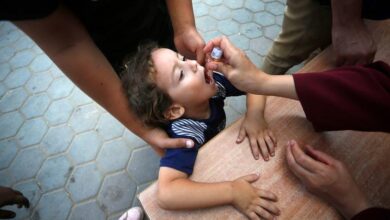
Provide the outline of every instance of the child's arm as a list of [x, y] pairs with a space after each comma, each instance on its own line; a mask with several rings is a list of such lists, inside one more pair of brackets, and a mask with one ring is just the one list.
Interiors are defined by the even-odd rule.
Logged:
[[241, 143], [247, 136], [252, 152], [255, 159], [259, 159], [259, 150], [265, 161], [269, 160], [269, 155], [274, 157], [275, 153], [276, 141], [272, 132], [268, 129], [268, 125], [264, 117], [264, 113], [266, 98], [265, 96], [259, 95], [247, 94], [247, 111], [243, 122], [242, 122], [237, 140], [237, 143]]
[[255, 188], [250, 184], [258, 179], [258, 175], [248, 175], [237, 179], [233, 181], [214, 183], [199, 183], [188, 179], [188, 175], [180, 171], [166, 167], [161, 167], [159, 172], [158, 185], [158, 200], [159, 206], [165, 209], [175, 210], [184, 209], [194, 209], [211, 207], [221, 205], [232, 205], [245, 215], [251, 218], [258, 216], [264, 218], [269, 219], [276, 215], [279, 215], [280, 212], [274, 203], [278, 200], [273, 193]]

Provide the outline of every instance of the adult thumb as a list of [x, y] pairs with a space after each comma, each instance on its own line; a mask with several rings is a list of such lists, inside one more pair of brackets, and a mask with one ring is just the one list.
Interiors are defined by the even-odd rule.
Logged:
[[164, 146], [161, 148], [190, 148], [194, 147], [194, 141], [190, 139], [180, 138], [169, 138], [164, 142]]
[[0, 219], [10, 219], [15, 217], [16, 215], [16, 213], [8, 210], [0, 210]]

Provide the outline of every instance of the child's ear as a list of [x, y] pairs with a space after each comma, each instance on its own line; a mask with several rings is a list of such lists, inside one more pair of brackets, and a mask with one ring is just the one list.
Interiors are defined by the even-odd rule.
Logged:
[[169, 120], [173, 120], [179, 118], [184, 114], [185, 110], [186, 109], [182, 106], [178, 104], [173, 104], [165, 111], [164, 116], [165, 118]]

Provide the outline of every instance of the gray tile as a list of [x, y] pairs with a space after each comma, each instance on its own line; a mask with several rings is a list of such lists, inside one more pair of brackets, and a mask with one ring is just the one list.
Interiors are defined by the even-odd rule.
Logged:
[[223, 1], [224, 0], [204, 0], [205, 3], [209, 5], [207, 6], [213, 6], [221, 4]]
[[39, 116], [42, 116], [48, 107], [50, 103], [50, 99], [46, 93], [40, 93], [40, 94], [29, 96], [25, 103], [23, 105], [20, 110], [27, 119]]
[[240, 33], [244, 34], [246, 36], [249, 38], [257, 38], [261, 36], [262, 36], [262, 31], [261, 26], [260, 26], [255, 23], [248, 23], [241, 25], [240, 29]]
[[87, 105], [81, 106], [76, 108], [76, 109], [73, 113], [69, 121], [69, 123], [73, 129], [77, 132], [81, 132], [89, 130], [94, 128], [97, 122], [100, 112], [96, 104], [89, 104]]
[[0, 103], [0, 111], [5, 112], [7, 112], [15, 110], [20, 107], [27, 98], [28, 96], [27, 92], [21, 87], [7, 91], [7, 93], [1, 98]]
[[217, 20], [213, 18], [208, 16], [205, 16], [198, 19], [197, 20], [196, 24], [198, 29], [204, 32], [210, 31], [214, 31], [217, 27]]
[[31, 93], [37, 93], [45, 91], [49, 86], [53, 80], [52, 76], [47, 72], [42, 72], [38, 73], [35, 73], [26, 84], [25, 86], [27, 90]]
[[102, 170], [105, 174], [121, 170], [125, 168], [127, 163], [128, 163], [131, 152], [131, 150], [122, 139], [117, 139], [112, 141], [104, 143], [101, 150], [100, 151], [96, 160], [100, 170]]
[[15, 29], [8, 29], [8, 31], [7, 31], [1, 35], [0, 42], [0, 47], [1, 47], [5, 46], [10, 45], [16, 41], [21, 37], [21, 35], [19, 31]]
[[7, 62], [15, 55], [15, 51], [12, 47], [8, 46], [1, 48], [0, 49], [0, 63]]
[[49, 57], [45, 54], [41, 54], [37, 56], [36, 56], [32, 62], [29, 66], [33, 72], [40, 72], [48, 70], [53, 64]]
[[73, 209], [70, 215], [69, 219], [74, 220], [92, 220], [90, 219], [97, 220], [102, 220], [106, 219], [105, 214], [100, 208], [95, 200], [92, 200], [85, 203], [77, 204]]
[[37, 207], [35, 215], [38, 219], [42, 220], [65, 219], [66, 219], [70, 211], [72, 204], [71, 200], [68, 198], [68, 194], [63, 190], [58, 190], [60, 191], [56, 191], [48, 193], [43, 195]]
[[126, 129], [122, 137], [128, 147], [129, 146], [131, 148], [137, 148], [146, 145], [147, 143], [142, 139], [130, 131]]
[[1, 99], [3, 95], [7, 92], [7, 89], [1, 81], [0, 84], [0, 99]]
[[102, 140], [101, 139], [98, 135], [96, 131], [92, 130], [84, 133], [78, 134], [75, 136], [70, 146], [69, 150], [69, 154], [74, 162], [78, 164], [90, 161], [96, 158], [96, 156], [102, 144]]
[[53, 62], [53, 66], [52, 64], [49, 70], [50, 74], [54, 77], [52, 78], [58, 78], [64, 76], [64, 74]]
[[70, 101], [76, 106], [84, 105], [92, 103], [93, 101], [90, 97], [83, 92], [77, 87], [75, 87], [72, 92], [69, 98]]
[[9, 169], [9, 173], [12, 178], [13, 183], [21, 180], [25, 180], [34, 177], [38, 171], [45, 158], [44, 154], [39, 148], [35, 146], [36, 147], [32, 147], [19, 151], [16, 157], [8, 169]]
[[55, 99], [63, 98], [69, 95], [72, 91], [74, 87], [74, 85], [68, 78], [64, 76], [65, 77], [56, 78], [52, 83], [48, 89], [47, 92], [51, 98]]
[[245, 114], [246, 110], [246, 96], [238, 96], [234, 97], [228, 97], [226, 100], [227, 105], [232, 108], [237, 112], [241, 114]]
[[275, 24], [275, 16], [267, 12], [259, 12], [254, 15], [254, 21], [258, 24], [262, 26], [267, 26]]
[[233, 19], [240, 23], [246, 23], [251, 21], [253, 16], [253, 12], [251, 12], [246, 9], [241, 8], [233, 11], [232, 14]]
[[160, 158], [154, 151], [151, 147], [148, 146], [143, 148], [139, 149], [133, 151], [128, 165], [127, 170], [130, 176], [139, 184], [145, 183], [157, 179], [157, 178], [159, 167]]
[[28, 37], [26, 35], [22, 35], [17, 41], [12, 44], [12, 47], [15, 48], [16, 51], [19, 51], [32, 48], [33, 47], [35, 43]]
[[65, 151], [68, 147], [72, 140], [74, 135], [76, 134], [74, 132], [68, 125], [64, 124], [66, 125], [62, 125], [55, 127], [51, 127], [46, 134], [41, 143], [42, 148], [43, 148], [48, 155], [52, 155], [60, 153]]
[[281, 30], [281, 27], [277, 25], [273, 25], [271, 26], [265, 27], [264, 35], [269, 39], [272, 41], [274, 40], [272, 39], [276, 39], [276, 38], [279, 34]]
[[13, 187], [14, 189], [19, 191], [22, 192], [25, 197], [28, 198], [28, 199], [30, 203], [30, 207], [35, 207], [38, 203], [39, 199], [41, 198], [42, 192], [40, 188], [40, 187], [35, 179], [31, 179], [18, 184], [17, 184]]
[[[264, 58], [258, 54], [251, 50], [246, 50], [245, 52], [249, 58], [258, 68], [260, 67], [262, 63]], [[251, 48], [251, 47], [252, 46], [248, 47]]]
[[0, 176], [3, 178], [0, 178], [0, 184], [1, 186], [10, 187], [12, 186], [13, 181], [8, 169], [3, 169], [5, 170], [0, 170]]
[[76, 167], [66, 187], [70, 194], [73, 201], [78, 202], [91, 198], [97, 195], [101, 183], [103, 179], [103, 177], [98, 170], [95, 163], [90, 163], [85, 165]]
[[2, 80], [6, 78], [11, 71], [11, 68], [9, 64], [7, 63], [1, 63], [0, 66], [0, 80]]
[[200, 17], [208, 14], [209, 13], [208, 9], [209, 7], [205, 4], [201, 2], [197, 3], [194, 3], [194, 8], [193, 6], [194, 14], [196, 17]]
[[245, 5], [245, 7], [253, 12], [257, 12], [265, 9], [265, 6], [263, 2], [258, 0], [246, 0]]
[[130, 208], [132, 200], [135, 194], [136, 188], [136, 184], [131, 180], [126, 172], [122, 171], [123, 172], [115, 173], [116, 174], [106, 176], [98, 196], [98, 200], [101, 208], [108, 216], [116, 212], [123, 212], [129, 208]]
[[235, 34], [237, 35], [230, 36], [229, 39], [235, 46], [243, 50], [249, 49], [249, 39], [243, 35]]
[[10, 62], [12, 68], [14, 69], [19, 68], [25, 66], [26, 66], [31, 63], [31, 62], [34, 58], [35, 54], [32, 51], [28, 50], [24, 50], [18, 52], [11, 58], [9, 62]]
[[271, 2], [266, 4], [266, 10], [271, 13], [275, 15], [283, 15], [284, 9], [285, 8], [284, 4], [274, 1], [276, 2]]
[[36, 118], [32, 119], [26, 120], [20, 129], [17, 134], [17, 140], [21, 146], [27, 146], [39, 143], [42, 138], [46, 132], [48, 128], [48, 127], [42, 118]]
[[98, 133], [103, 139], [104, 140], [108, 140], [122, 136], [123, 133], [125, 128], [122, 124], [109, 113], [106, 112], [101, 115], [97, 124], [96, 129]]
[[260, 38], [254, 39], [250, 41], [250, 46], [251, 50], [256, 51], [256, 53], [257, 53], [264, 56], [267, 54], [272, 44], [272, 41], [266, 38], [262, 37]]
[[229, 18], [231, 15], [231, 10], [225, 6], [223, 5], [218, 5], [220, 6], [215, 6], [210, 8], [210, 13], [209, 15], [217, 19], [218, 20], [223, 20]]
[[244, 3], [244, 0], [224, 0], [224, 4], [228, 6], [229, 8], [233, 9], [237, 9], [243, 7]]
[[212, 40], [210, 39], [215, 39], [213, 38], [218, 37], [222, 35], [222, 32], [221, 34], [218, 30], [216, 31], [211, 31], [207, 32], [202, 35], [204, 39], [206, 42]]
[[230, 125], [231, 124], [236, 121], [236, 120], [242, 116], [243, 115], [239, 113], [230, 107], [229, 106], [225, 106], [224, 108], [226, 113], [226, 126]]
[[23, 68], [19, 68], [11, 72], [4, 81], [4, 83], [7, 87], [11, 89], [24, 85], [31, 76], [31, 74], [28, 68], [24, 67]]
[[57, 125], [66, 122], [70, 117], [74, 108], [68, 99], [61, 99], [51, 103], [45, 114], [45, 117], [48, 121], [50, 125]]
[[15, 157], [17, 153], [18, 149], [17, 144], [13, 139], [8, 139], [10, 140], [4, 140], [0, 141], [0, 170], [5, 168], [9, 166], [12, 161]]
[[67, 158], [63, 155], [55, 157], [51, 158], [50, 158], [45, 161], [38, 173], [37, 178], [38, 181], [41, 188], [43, 192], [51, 191], [51, 190], [60, 188], [64, 186], [66, 181], [70, 175], [71, 172], [73, 168], [71, 164]]
[[12, 112], [11, 112], [3, 114], [0, 115], [0, 139], [1, 139], [13, 136], [17, 133], [18, 130], [21, 126], [23, 122], [23, 118], [21, 114], [19, 112], [15, 111], [14, 111]]
[[233, 20], [229, 19], [230, 20], [226, 20], [220, 21], [218, 23], [218, 30], [222, 33], [227, 36], [239, 33], [240, 28], [238, 23]]

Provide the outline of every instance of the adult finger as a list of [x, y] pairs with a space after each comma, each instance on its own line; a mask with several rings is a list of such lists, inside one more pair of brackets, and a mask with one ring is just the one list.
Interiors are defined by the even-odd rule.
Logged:
[[306, 145], [306, 149], [309, 154], [318, 161], [319, 161], [328, 165], [329, 165], [335, 162], [337, 160], [335, 159], [329, 155], [321, 151], [315, 149], [311, 146], [310, 145]]
[[205, 62], [205, 54], [202, 48], [200, 47], [199, 46], [196, 50], [196, 59], [198, 63], [203, 65]]
[[304, 169], [301, 165], [297, 163], [292, 153], [291, 148], [291, 142], [290, 140], [287, 144], [286, 155], [287, 163], [291, 171], [299, 178], [305, 180], [307, 180], [308, 177], [312, 175], [308, 170]]
[[14, 218], [16, 216], [15, 212], [14, 212], [7, 210], [0, 210], [0, 219], [7, 219]]
[[222, 37], [217, 37], [215, 38], [214, 38], [208, 42], [207, 43], [203, 49], [204, 53], [210, 53], [214, 47], [218, 46], [219, 47], [220, 47], [222, 39]]
[[294, 140], [291, 143], [291, 151], [294, 157], [296, 162], [302, 167], [307, 170], [313, 173], [317, 173], [318, 171], [322, 169], [323, 164], [315, 160], [311, 157], [303, 152], [303, 151], [297, 144]]
[[194, 141], [190, 139], [180, 138], [168, 138], [164, 140], [162, 144], [163, 147], [160, 147], [165, 149], [172, 148], [181, 148], [185, 147], [186, 148], [190, 148], [194, 147]]
[[250, 183], [252, 183], [258, 180], [259, 179], [259, 175], [257, 174], [248, 174], [250, 175], [246, 175], [239, 178], [240, 179], [244, 180]]
[[228, 64], [227, 64], [220, 62], [215, 62], [211, 61], [206, 64], [206, 68], [209, 70], [220, 72], [227, 76], [230, 72], [231, 70], [231, 66]]

